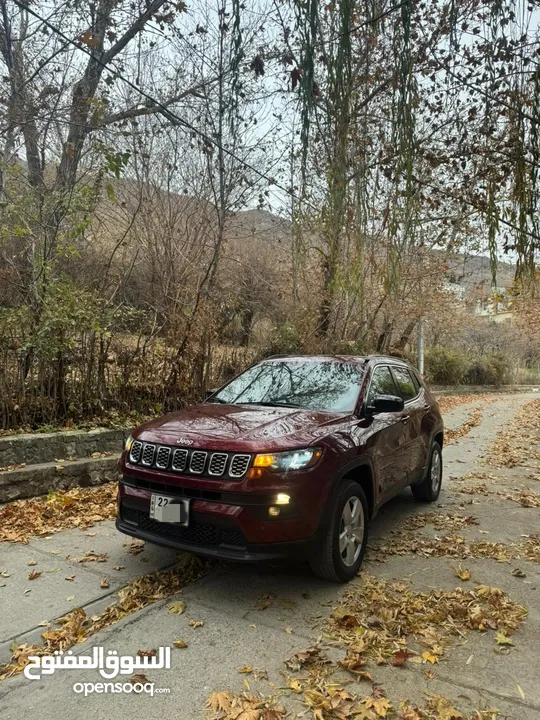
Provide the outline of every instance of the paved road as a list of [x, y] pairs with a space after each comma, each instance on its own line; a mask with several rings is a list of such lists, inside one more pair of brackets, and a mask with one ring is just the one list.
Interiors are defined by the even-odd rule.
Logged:
[[[184, 589], [185, 614], [169, 614], [166, 601], [157, 603], [103, 631], [73, 651], [87, 655], [95, 645], [130, 655], [183, 638], [189, 647], [172, 650], [172, 669], [147, 673], [157, 687], [170, 688], [170, 694], [157, 696], [95, 695], [85, 698], [73, 692], [73, 682], [99, 682], [97, 671], [59, 671], [51, 677], [31, 682], [20, 675], [0, 683], [0, 719], [39, 718], [43, 720], [123, 718], [144, 714], [172, 720], [204, 718], [204, 701], [213, 690], [225, 689], [240, 693], [246, 686], [238, 669], [247, 664], [268, 672], [268, 681], [247, 676], [251, 689], [270, 696], [282, 684], [283, 660], [317, 641], [324, 620], [338, 602], [343, 588], [316, 580], [306, 568], [251, 568], [224, 566]], [[129, 540], [117, 534], [110, 522], [86, 531], [71, 530], [25, 545], [0, 546], [0, 569], [11, 574], [1, 589], [0, 660], [6, 660], [7, 647], [14, 638], [37, 641], [40, 622], [51, 619], [76, 606], [84, 606], [88, 613], [97, 612], [112, 601], [111, 594], [130, 578], [174, 562], [174, 554], [148, 545], [139, 555], [128, 554]], [[529, 610], [526, 625], [515, 634], [515, 648], [507, 655], [494, 652], [493, 636], [473, 633], [447, 652], [431, 678], [426, 677], [423, 666], [379, 667], [373, 673], [394, 702], [407, 698], [420, 702], [424, 689], [451, 698], [465, 709], [497, 706], [505, 716], [519, 720], [540, 720], [539, 650], [540, 644], [540, 565], [520, 560], [506, 565], [487, 558], [465, 561], [475, 581], [502, 588]], [[527, 484], [538, 493], [540, 486], [521, 468], [496, 472], [482, 464], [488, 447], [531, 395], [499, 396], [486, 406], [481, 424], [445, 450], [445, 485], [437, 511], [473, 514], [480, 523], [465, 530], [465, 538], [516, 543], [527, 532], [540, 532], [540, 508], [524, 508], [497, 495], [459, 495], [459, 476], [479, 471], [498, 474], [497, 490]], [[453, 589], [458, 582], [453, 570], [456, 559], [390, 555], [384, 564], [368, 558], [364, 568], [377, 577], [410, 579], [415, 590]], [[372, 541], [388, 540], [390, 531], [411, 514], [425, 511], [407, 491], [387, 505], [372, 524]], [[458, 427], [478, 403], [453, 409], [445, 418], [448, 427]], [[74, 559], [90, 549], [109, 553], [106, 563], [76, 563]], [[44, 574], [36, 581], [27, 581], [29, 560], [36, 559]], [[257, 609], [258, 600], [267, 593], [274, 595], [272, 604], [263, 611]], [[295, 698], [281, 697], [285, 707], [301, 709]], [[98, 586], [103, 575], [109, 578], [110, 588], [104, 591]], [[526, 572], [526, 579], [511, 575], [517, 565]], [[190, 620], [203, 620], [205, 625], [193, 629]], [[362, 689], [349, 686], [349, 690], [368, 693], [365, 683]], [[63, 579], [75, 573], [73, 583]]]

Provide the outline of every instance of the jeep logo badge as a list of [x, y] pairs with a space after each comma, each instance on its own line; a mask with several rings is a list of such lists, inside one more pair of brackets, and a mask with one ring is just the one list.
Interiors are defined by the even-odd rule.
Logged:
[[192, 445], [194, 441], [189, 439], [184, 438], [180, 438], [176, 440], [177, 444], [186, 445], [190, 446], [191, 445]]

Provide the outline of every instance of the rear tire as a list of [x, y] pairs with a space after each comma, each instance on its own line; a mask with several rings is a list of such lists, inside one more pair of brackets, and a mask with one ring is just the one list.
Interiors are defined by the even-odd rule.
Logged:
[[425, 502], [435, 502], [438, 498], [441, 490], [443, 469], [442, 458], [442, 450], [439, 442], [434, 442], [431, 449], [430, 459], [426, 475], [424, 479], [420, 484], [412, 485], [411, 489], [414, 496], [417, 500]]
[[320, 578], [336, 582], [347, 582], [357, 575], [366, 550], [368, 533], [368, 507], [365, 494], [361, 486], [351, 480], [345, 480], [340, 486], [334, 501], [330, 522], [324, 533], [317, 551], [309, 560], [312, 571]]

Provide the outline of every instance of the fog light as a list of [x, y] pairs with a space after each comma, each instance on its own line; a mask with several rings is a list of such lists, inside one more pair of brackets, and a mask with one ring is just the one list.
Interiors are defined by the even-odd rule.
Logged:
[[270, 517], [275, 517], [279, 516], [280, 512], [280, 508], [271, 506], [273, 507], [271, 507], [269, 508], [268, 513]]
[[277, 496], [276, 503], [279, 504], [284, 505], [289, 503], [290, 501], [290, 496], [284, 493], [279, 493]]

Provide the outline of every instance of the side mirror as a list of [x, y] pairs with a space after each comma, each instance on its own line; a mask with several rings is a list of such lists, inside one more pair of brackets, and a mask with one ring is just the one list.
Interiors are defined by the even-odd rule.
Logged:
[[403, 411], [404, 407], [404, 401], [401, 397], [390, 395], [380, 395], [374, 397], [367, 409], [368, 414], [383, 413], [394, 413]]
[[205, 401], [215, 393], [220, 388], [215, 388], [213, 389], [206, 389], [203, 394], [203, 400]]

